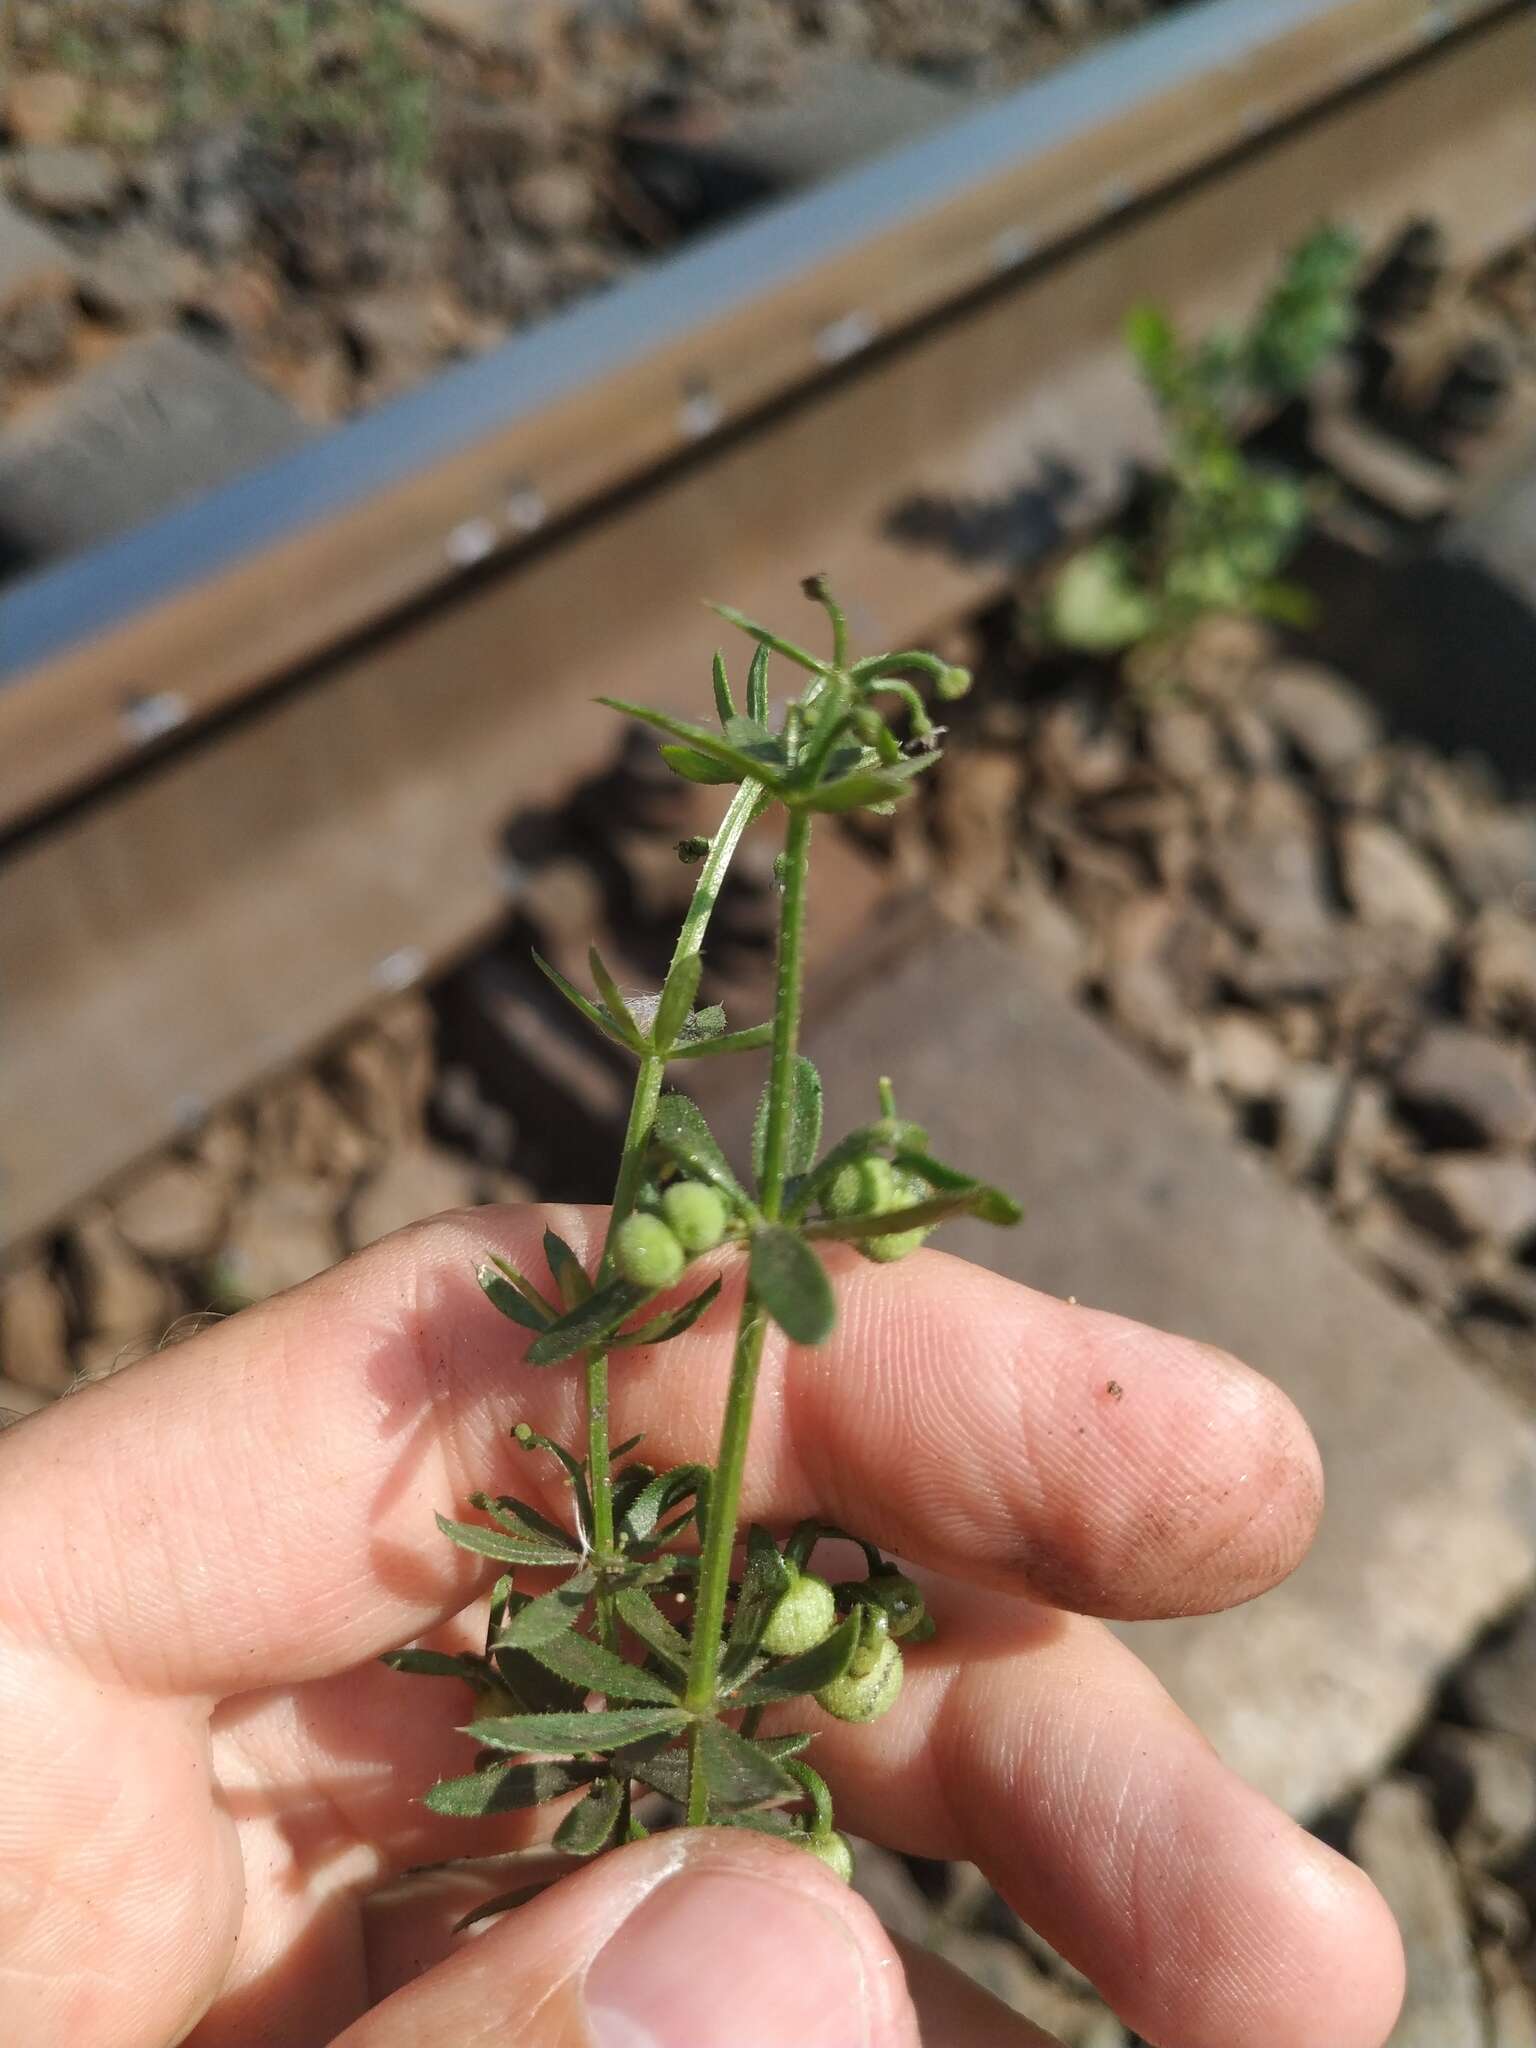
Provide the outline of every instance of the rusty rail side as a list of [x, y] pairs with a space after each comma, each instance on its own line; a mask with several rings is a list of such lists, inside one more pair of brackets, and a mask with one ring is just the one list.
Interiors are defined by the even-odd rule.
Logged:
[[0, 830], [143, 754], [147, 748], [390, 616], [490, 556], [513, 556], [533, 532], [600, 500], [691, 444], [826, 376], [829, 366], [1042, 254], [1390, 65], [1509, 11], [1504, 0], [1210, 0], [1124, 37], [960, 121], [659, 265], [634, 283], [545, 324], [493, 354], [148, 527], [0, 597]]

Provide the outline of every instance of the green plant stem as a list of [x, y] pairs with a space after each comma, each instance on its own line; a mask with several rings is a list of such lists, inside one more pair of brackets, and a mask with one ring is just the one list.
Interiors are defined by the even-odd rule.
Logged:
[[773, 1042], [768, 1086], [769, 1102], [764, 1141], [764, 1167], [760, 1197], [764, 1215], [774, 1221], [781, 1216], [786, 1172], [787, 1145], [792, 1106], [792, 1073], [798, 1042], [803, 991], [805, 920], [812, 813], [798, 809], [791, 812], [785, 842], [784, 877], [778, 948]]
[[[644, 1176], [648, 1146], [665, 1074], [666, 1060], [658, 1054], [640, 1059], [599, 1271], [598, 1285], [612, 1277], [612, 1249], [617, 1228], [632, 1211]], [[700, 867], [693, 894], [674, 949], [672, 965], [699, 951], [730, 863], [761, 798], [760, 786], [749, 781], [738, 789]], [[600, 1558], [613, 1555], [615, 1539], [610, 1443], [609, 1362], [606, 1350], [587, 1354], [585, 1386], [589, 1469], [593, 1508], [592, 1546]], [[617, 1626], [609, 1594], [600, 1588], [597, 1600], [601, 1637], [606, 1647], [617, 1647]]]
[[[714, 1700], [739, 1505], [756, 1388], [768, 1319], [749, 1288], [743, 1301], [706, 1524], [684, 1703], [697, 1715], [707, 1714]], [[809, 811], [791, 810], [786, 834], [783, 895], [780, 914], [773, 1042], [769, 1077], [761, 1204], [764, 1215], [776, 1220], [782, 1209], [793, 1077], [803, 998], [805, 916], [812, 821]], [[696, 1732], [690, 1743], [689, 1824], [700, 1825], [708, 1820], [708, 1793], [699, 1764]]]

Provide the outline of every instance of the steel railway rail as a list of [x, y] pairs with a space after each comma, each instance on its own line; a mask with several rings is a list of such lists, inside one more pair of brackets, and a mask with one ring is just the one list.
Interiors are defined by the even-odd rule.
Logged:
[[1052, 518], [1089, 519], [1150, 427], [1121, 358], [1118, 324], [1128, 303], [1155, 293], [1193, 320], [1219, 316], [1249, 299], [1283, 247], [1327, 213], [1384, 234], [1412, 211], [1434, 211], [1466, 258], [1494, 251], [1536, 221], [1536, 12], [1495, 0], [1206, 0], [700, 245], [262, 471], [0, 595], [0, 1088], [0, 1239], [24, 1240], [181, 1124], [320, 1042], [374, 997], [458, 956], [504, 914], [518, 881], [499, 851], [506, 821], [593, 764], [612, 728], [587, 702], [600, 687], [685, 699], [713, 641], [701, 594], [776, 613], [806, 567], [833, 567], [868, 640], [894, 644], [971, 605], [995, 586], [1000, 566], [922, 544], [902, 506], [1040, 495]]

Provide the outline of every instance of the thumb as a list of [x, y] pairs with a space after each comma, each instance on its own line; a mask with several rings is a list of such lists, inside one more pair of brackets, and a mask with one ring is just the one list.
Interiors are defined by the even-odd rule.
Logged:
[[[743, 1830], [671, 1832], [617, 1851], [459, 1942], [446, 1959], [389, 1996], [342, 2036], [333, 2048], [419, 2048], [422, 2041], [449, 2041], [464, 2048], [693, 2048], [917, 2048], [919, 2036], [900, 1961], [870, 1907], [814, 1858], [791, 1845]], [[380, 1950], [390, 1923], [381, 1919], [371, 1937], [379, 1982], [399, 1981], [399, 1969]]]

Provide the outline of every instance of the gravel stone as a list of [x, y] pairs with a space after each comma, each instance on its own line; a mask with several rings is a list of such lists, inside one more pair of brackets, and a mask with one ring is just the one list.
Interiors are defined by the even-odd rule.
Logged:
[[1380, 721], [1376, 713], [1351, 685], [1329, 669], [1314, 663], [1286, 661], [1262, 671], [1255, 681], [1254, 702], [1313, 769], [1330, 776], [1360, 761], [1380, 741]]
[[1423, 1126], [1434, 1143], [1521, 1148], [1536, 1139], [1536, 1086], [1528, 1056], [1520, 1047], [1459, 1025], [1441, 1024], [1430, 1027], [1395, 1074], [1394, 1087], [1400, 1102]]
[[356, 1193], [348, 1213], [347, 1234], [351, 1249], [359, 1249], [411, 1223], [446, 1211], [472, 1205], [475, 1199], [474, 1173], [459, 1156], [424, 1144], [390, 1154], [379, 1172]]
[[256, 1185], [238, 1202], [230, 1220], [219, 1262], [224, 1283], [234, 1294], [251, 1301], [258, 1301], [297, 1285], [329, 1267], [341, 1253], [333, 1217], [333, 1199], [329, 1189], [304, 1180], [272, 1178]]
[[1403, 2013], [1392, 2036], [1393, 2048], [1486, 2048], [1481, 1980], [1471, 1946], [1455, 1862], [1434, 1827], [1429, 1798], [1422, 1784], [1406, 1776], [1377, 1783], [1366, 1796], [1351, 1833], [1350, 1851], [1383, 1892], [1403, 1931], [1407, 1960], [1407, 1991]]
[[1526, 1159], [1474, 1152], [1432, 1155], [1412, 1175], [1401, 1180], [1395, 1191], [1403, 1209], [1445, 1242], [1457, 1247], [1482, 1242], [1508, 1246], [1528, 1237], [1536, 1230], [1536, 1166]]
[[12, 188], [19, 200], [59, 219], [76, 220], [112, 213], [123, 195], [124, 183], [118, 166], [106, 151], [90, 146], [33, 144], [23, 147], [13, 159]]
[[87, 90], [83, 80], [66, 70], [21, 72], [6, 83], [4, 94], [4, 125], [15, 143], [48, 146], [68, 143], [78, 130], [87, 108]]
[[1508, 908], [1494, 907], [1480, 912], [1463, 941], [1463, 971], [1467, 1016], [1476, 1025], [1517, 1029], [1536, 1038], [1536, 926]]
[[218, 1179], [207, 1167], [196, 1162], [162, 1158], [117, 1191], [112, 1202], [113, 1221], [124, 1242], [148, 1260], [169, 1263], [187, 1262], [208, 1256], [217, 1245], [224, 1219], [225, 1201]]
[[1345, 892], [1357, 914], [1370, 926], [1403, 926], [1438, 944], [1450, 939], [1459, 921], [1457, 908], [1447, 888], [1425, 859], [1389, 825], [1373, 818], [1356, 817], [1345, 820], [1339, 832], [1339, 854]]
[[1433, 1728], [1413, 1752], [1413, 1768], [1424, 1773], [1434, 1786], [1439, 1821], [1459, 1860], [1479, 1870], [1496, 1874], [1512, 1868], [1536, 1840], [1536, 1750], [1524, 1739], [1487, 1730], [1440, 1724]]
[[77, 1324], [86, 1332], [120, 1344], [150, 1335], [157, 1340], [172, 1314], [170, 1297], [164, 1284], [121, 1239], [109, 1211], [98, 1203], [76, 1212], [63, 1242], [63, 1261], [75, 1304]]
[[1285, 1053], [1269, 1027], [1249, 1011], [1228, 1009], [1205, 1019], [1202, 1026], [1206, 1074], [1211, 1082], [1242, 1102], [1272, 1101], [1282, 1087], [1288, 1064]]
[[1480, 1650], [1467, 1663], [1457, 1677], [1457, 1691], [1473, 1719], [1483, 1727], [1536, 1746], [1536, 1606], [1522, 1609], [1513, 1626]]
[[35, 1259], [6, 1273], [0, 1281], [0, 1368], [7, 1380], [42, 1395], [56, 1395], [66, 1391], [74, 1375], [69, 1353], [66, 1307], [61, 1292], [44, 1262]]

